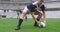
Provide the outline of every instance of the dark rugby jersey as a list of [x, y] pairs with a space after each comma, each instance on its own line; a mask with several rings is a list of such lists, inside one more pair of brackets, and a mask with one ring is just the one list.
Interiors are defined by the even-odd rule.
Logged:
[[31, 3], [28, 5], [27, 6], [28, 10], [32, 12], [37, 11], [37, 10], [44, 11], [45, 9], [45, 8], [44, 4], [42, 4], [37, 7], [37, 1], [33, 3]]

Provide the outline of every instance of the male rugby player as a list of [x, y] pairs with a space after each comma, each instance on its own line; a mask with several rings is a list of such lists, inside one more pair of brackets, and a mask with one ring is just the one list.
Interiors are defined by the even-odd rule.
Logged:
[[[46, 18], [45, 11], [45, 7], [43, 3], [43, 0], [37, 0], [37, 1], [26, 6], [23, 11], [21, 15], [20, 16], [19, 22], [16, 28], [16, 30], [19, 30], [23, 21], [24, 18], [28, 12], [30, 12], [35, 22], [34, 26], [39, 26], [39, 21], [42, 16], [43, 16], [44, 22], [46, 25]], [[36, 19], [34, 15], [38, 15]], [[41, 11], [42, 11], [42, 12], [41, 13]]]

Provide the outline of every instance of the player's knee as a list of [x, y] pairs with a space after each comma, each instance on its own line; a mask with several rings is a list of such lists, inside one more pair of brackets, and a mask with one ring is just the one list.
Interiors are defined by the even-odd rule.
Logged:
[[25, 19], [24, 18], [26, 14], [25, 12], [21, 14], [20, 17], [21, 19]]

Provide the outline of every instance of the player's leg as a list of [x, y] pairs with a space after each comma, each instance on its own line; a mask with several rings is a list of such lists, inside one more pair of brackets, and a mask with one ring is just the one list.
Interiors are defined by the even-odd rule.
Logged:
[[42, 13], [39, 13], [36, 19], [37, 19], [38, 22], [41, 18], [42, 16]]
[[19, 30], [24, 18], [26, 15], [28, 11], [26, 7], [25, 8], [20, 16], [18, 24], [16, 28], [16, 30]]
[[[41, 18], [42, 17], [42, 13], [38, 12], [37, 15], [38, 15], [36, 19], [37, 19], [38, 22]], [[36, 21], [35, 20], [34, 26], [38, 26]]]

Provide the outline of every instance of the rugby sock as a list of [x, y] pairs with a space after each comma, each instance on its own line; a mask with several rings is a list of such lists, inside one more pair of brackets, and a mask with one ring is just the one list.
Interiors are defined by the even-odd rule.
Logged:
[[36, 20], [35, 23], [36, 24], [37, 24]]
[[37, 21], [41, 20], [37, 18]]
[[18, 27], [19, 25], [20, 27], [23, 21], [23, 19], [19, 19]]
[[[37, 18], [37, 21], [41, 20]], [[37, 24], [36, 20], [35, 23], [36, 24]]]
[[37, 22], [35, 20], [34, 26], [37, 26]]

